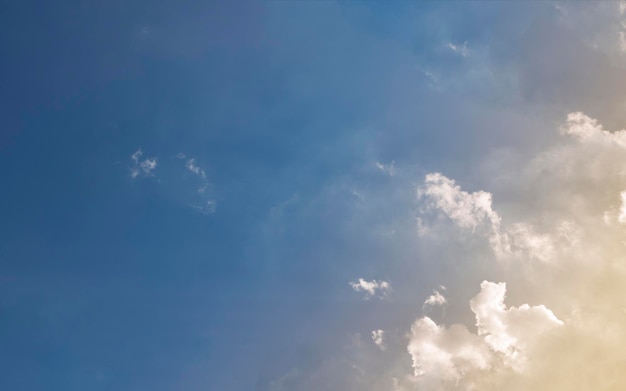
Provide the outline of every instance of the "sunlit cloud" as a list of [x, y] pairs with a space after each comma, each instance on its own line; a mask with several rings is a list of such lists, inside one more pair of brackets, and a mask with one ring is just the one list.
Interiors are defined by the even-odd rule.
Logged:
[[365, 300], [375, 296], [383, 297], [387, 295], [391, 287], [391, 285], [386, 281], [376, 281], [378, 280], [367, 281], [360, 277], [357, 281], [349, 282], [354, 291], [359, 292], [365, 292]]

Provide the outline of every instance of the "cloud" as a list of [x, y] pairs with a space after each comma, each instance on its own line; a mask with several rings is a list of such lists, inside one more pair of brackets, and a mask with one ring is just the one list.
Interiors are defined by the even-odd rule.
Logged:
[[385, 350], [384, 337], [384, 331], [379, 329], [378, 330], [374, 330], [371, 332], [371, 336], [372, 340], [376, 346], [378, 346], [380, 349]]
[[411, 327], [407, 349], [412, 358], [415, 378], [418, 387], [429, 389], [475, 389], [474, 377], [493, 376], [493, 372], [520, 372], [524, 370], [527, 357], [548, 331], [563, 324], [552, 312], [543, 306], [530, 306], [526, 304], [519, 307], [506, 308], [504, 302], [506, 287], [505, 283], [495, 283], [484, 281], [481, 285], [481, 292], [469, 302], [476, 319], [477, 334], [471, 333], [464, 325], [455, 324], [449, 327], [440, 326], [428, 317], [419, 318]]
[[459, 55], [463, 57], [467, 57], [469, 54], [469, 50], [467, 46], [467, 42], [465, 42], [461, 45], [457, 45], [452, 43], [453, 42], [448, 42], [446, 46], [449, 49], [454, 53]]
[[375, 164], [376, 168], [380, 170], [382, 172], [390, 176], [394, 176], [395, 174], [395, 162], [393, 161], [387, 164], [384, 164], [376, 160]]
[[[536, 233], [533, 226], [524, 222], [520, 222], [509, 224], [503, 226], [501, 216], [492, 209], [492, 194], [484, 191], [479, 191], [471, 193], [464, 191], [452, 180], [439, 173], [426, 174], [423, 186], [418, 189], [418, 198], [424, 201], [422, 212], [439, 212], [446, 216], [460, 228], [469, 231], [474, 235], [487, 237], [490, 247], [498, 258], [503, 259], [524, 257], [543, 261], [547, 261], [554, 250], [554, 239], [549, 236]], [[424, 220], [420, 217], [418, 229], [422, 236], [428, 233], [437, 235], [437, 232], [432, 232], [432, 227], [424, 226]]]
[[203, 169], [196, 165], [195, 160], [194, 158], [188, 160], [186, 164], [186, 168], [191, 172], [203, 178], [205, 178], [205, 173]]
[[[331, 389], [338, 384], [347, 389], [414, 391], [424, 389], [440, 391], [465, 390], [495, 391], [505, 389], [513, 391], [540, 390], [560, 391], [581, 389], [608, 390], [622, 389], [626, 381], [626, 352], [620, 347], [626, 344], [626, 251], [625, 229], [619, 218], [625, 213], [626, 163], [622, 131], [606, 131], [598, 121], [584, 114], [575, 112], [567, 116], [555, 132], [561, 139], [518, 165], [501, 164], [481, 181], [490, 190], [465, 190], [454, 180], [439, 173], [427, 174], [417, 191], [417, 212], [425, 232], [415, 237], [424, 253], [437, 255], [430, 262], [429, 278], [439, 275], [446, 287], [435, 290], [425, 300], [422, 312], [445, 305], [446, 314], [439, 319], [421, 313], [412, 324], [399, 325], [405, 338], [375, 328], [370, 334], [375, 347], [384, 346], [384, 351], [368, 351], [365, 345], [358, 354], [360, 372], [350, 370], [321, 379], [319, 373], [309, 376], [320, 380], [314, 385]], [[354, 290], [365, 293], [367, 299], [381, 293], [382, 282], [361, 279], [349, 283]], [[405, 314], [418, 310], [413, 306], [400, 304], [399, 296], [405, 286], [393, 287], [398, 290], [397, 304]], [[450, 264], [439, 261], [449, 257], [459, 258], [454, 263], [455, 273], [450, 273]]]
[[[213, 195], [211, 183], [207, 180], [205, 170], [197, 164], [195, 158], [188, 158], [187, 154], [180, 152], [172, 157], [172, 159], [164, 161], [160, 173], [159, 183], [161, 184], [162, 193], [168, 197], [172, 198], [198, 212], [205, 215], [209, 215], [215, 212], [217, 207], [217, 203]], [[144, 151], [139, 147], [130, 157], [132, 164], [130, 168], [130, 176], [134, 179], [141, 176], [148, 177], [155, 177], [154, 173], [159, 165], [159, 161], [156, 157], [144, 158]], [[190, 176], [188, 172], [195, 174]]]
[[[202, 214], [209, 215], [216, 211], [217, 204], [215, 199], [211, 197], [211, 186], [209, 182], [206, 178], [205, 170], [198, 165], [195, 158], [189, 158], [185, 163], [185, 167], [187, 171], [193, 173], [196, 178], [196, 195], [194, 198], [200, 199], [197, 201], [189, 202], [188, 205]], [[183, 159], [187, 159], [187, 154], [179, 153], [176, 158]]]
[[[399, 389], [436, 389], [524, 390], [621, 389], [626, 383], [626, 377], [617, 368], [626, 362], [626, 354], [618, 347], [626, 343], [625, 287], [622, 282], [626, 275], [623, 233], [626, 173], [625, 131], [606, 131], [598, 121], [580, 112], [569, 113], [559, 130], [564, 139], [532, 158], [522, 167], [501, 167], [508, 174], [485, 178], [507, 199], [501, 211], [496, 212], [492, 201], [498, 197], [484, 191], [468, 192], [463, 190], [452, 180], [436, 173], [427, 175], [418, 194], [428, 231], [424, 240], [443, 235], [442, 243], [460, 243], [468, 260], [456, 266], [469, 272], [487, 253], [473, 242], [458, 236], [459, 230], [475, 240], [485, 240], [492, 252], [494, 263], [481, 272], [497, 274], [516, 286], [516, 301], [530, 296], [542, 304], [511, 306], [504, 305], [508, 284], [482, 281], [480, 292], [470, 300], [470, 309], [474, 315], [476, 331], [472, 332], [466, 324], [440, 325], [428, 317], [419, 318], [411, 328], [407, 349], [413, 361], [414, 377], [399, 380]], [[512, 263], [500, 264], [501, 259], [507, 259]], [[544, 261], [540, 263], [527, 263], [533, 259]]]
[[439, 291], [435, 290], [434, 290], [432, 295], [431, 295], [426, 299], [424, 303], [424, 307], [431, 306], [442, 306], [446, 304], [447, 300]]
[[148, 174], [157, 167], [157, 162], [156, 158], [150, 158], [145, 160], [140, 163], [140, 166], [145, 173]]
[[363, 278], [359, 278], [357, 281], [349, 282], [350, 286], [357, 292], [365, 292], [365, 299], [368, 299], [379, 294], [381, 298], [387, 295], [390, 289], [390, 284], [386, 281], [379, 281], [381, 282], [375, 280], [369, 281], [364, 280]]
[[487, 192], [481, 191], [470, 193], [461, 190], [460, 186], [456, 185], [455, 181], [446, 177], [439, 173], [432, 173], [426, 175], [423, 187], [418, 190], [418, 197], [424, 199], [428, 202], [427, 206], [432, 209], [437, 209], [441, 211], [461, 227], [475, 230], [478, 226], [486, 223], [496, 230], [500, 226], [500, 217], [492, 210], [492, 195]]
[[131, 178], [135, 178], [142, 174], [146, 176], [153, 176], [153, 172], [157, 166], [157, 157], [148, 158], [141, 160], [144, 152], [140, 149], [139, 149], [131, 155], [131, 159], [133, 164], [130, 168]]
[[190, 203], [189, 206], [195, 210], [203, 214], [208, 215], [214, 213], [216, 210], [216, 201], [214, 200], [207, 200], [205, 203], [201, 204], [196, 204]]
[[[444, 282], [449, 291], [439, 293], [447, 300], [445, 320], [423, 315], [412, 324], [395, 325], [408, 333], [401, 353], [390, 344], [378, 366], [385, 369], [391, 356], [415, 366], [402, 376], [400, 363], [394, 369], [397, 373], [377, 372], [380, 377], [388, 376], [389, 386], [378, 389], [411, 390], [573, 390], [582, 389], [609, 390], [624, 389], [626, 353], [621, 347], [626, 343], [626, 286], [625, 228], [623, 224], [626, 184], [626, 157], [623, 132], [623, 59], [615, 44], [619, 25], [601, 22], [613, 37], [588, 26], [571, 28], [565, 24], [579, 16], [573, 6], [564, 3], [565, 12], [556, 22], [549, 17], [523, 19], [528, 28], [518, 30], [508, 22], [501, 40], [497, 36], [480, 67], [506, 86], [492, 95], [511, 96], [510, 105], [528, 104], [510, 118], [484, 126], [495, 130], [488, 137], [462, 124], [460, 130], [446, 124], [436, 127], [456, 136], [474, 134], [471, 145], [460, 141], [445, 143], [453, 151], [483, 152], [498, 140], [511, 152], [508, 160], [494, 152], [484, 166], [471, 165], [466, 156], [432, 161], [420, 156], [417, 165], [438, 171], [421, 178], [413, 177], [419, 184], [418, 197], [414, 207], [398, 206], [415, 225], [407, 229], [414, 242], [400, 243], [415, 263], [388, 260], [378, 267], [393, 271], [419, 270], [402, 281], [394, 276], [394, 299], [405, 290], [407, 302], [429, 296], [419, 287]], [[414, 305], [394, 304], [403, 315], [419, 311]], [[326, 388], [376, 390], [372, 386], [354, 387], [361, 375], [355, 376], [349, 387]], [[424, 62], [441, 76], [442, 84], [451, 76], [444, 70]], [[582, 18], [598, 22], [583, 4]], [[585, 108], [587, 114], [574, 111], [564, 118], [563, 111]], [[484, 53], [473, 48], [470, 63]], [[608, 7], [616, 14], [616, 3], [602, 3]], [[479, 89], [479, 93], [494, 92], [492, 86]], [[397, 167], [406, 174], [407, 165]], [[403, 184], [411, 190], [414, 183]], [[542, 120], [524, 120], [536, 116]], [[562, 120], [564, 126], [552, 126]], [[594, 117], [601, 118], [605, 128]]]

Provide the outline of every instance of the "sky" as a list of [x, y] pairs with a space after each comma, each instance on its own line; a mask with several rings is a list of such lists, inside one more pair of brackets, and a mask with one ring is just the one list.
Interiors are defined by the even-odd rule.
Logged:
[[282, 391], [617, 390], [626, 387], [626, 132], [626, 5], [619, 1], [572, 2], [540, 1], [381, 2], [377, 1], [64, 1], [25, 1], [4, 4], [0, 13], [0, 351], [0, 389], [32, 391], [168, 391]]

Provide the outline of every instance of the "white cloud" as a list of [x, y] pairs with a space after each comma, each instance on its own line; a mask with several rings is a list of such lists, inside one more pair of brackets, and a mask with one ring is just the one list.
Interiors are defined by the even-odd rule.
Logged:
[[[489, 264], [480, 272], [498, 275], [513, 284], [516, 301], [526, 302], [525, 295], [544, 305], [505, 306], [506, 284], [483, 281], [480, 292], [469, 302], [476, 321], [476, 331], [472, 332], [465, 324], [439, 325], [427, 317], [418, 319], [412, 327], [407, 348], [413, 360], [416, 379], [399, 381], [403, 389], [466, 390], [523, 390], [622, 389], [626, 380], [617, 363], [626, 362], [626, 355], [620, 347], [626, 344], [626, 318], [621, 308], [626, 308], [626, 288], [623, 283], [626, 273], [626, 257], [623, 225], [626, 221], [626, 131], [606, 131], [595, 119], [577, 112], [569, 115], [560, 130], [565, 139], [529, 160], [523, 167], [502, 168], [506, 174], [484, 179], [496, 187], [495, 195], [503, 207], [496, 212], [491, 202], [491, 196], [464, 191], [452, 180], [437, 174], [429, 175], [418, 193], [423, 206], [421, 220], [425, 233], [420, 242], [427, 246], [432, 238], [440, 237], [441, 253], [447, 252], [446, 245], [451, 242], [458, 242], [466, 259], [458, 263], [461, 277], [471, 272], [489, 257], [483, 247], [475, 246], [476, 240], [485, 239], [493, 251], [494, 259], [510, 259], [508, 264]], [[529, 258], [544, 261], [540, 263], [528, 263]], [[464, 243], [460, 233], [470, 236]], [[459, 288], [448, 283], [457, 294]]]
[[146, 174], [150, 174], [157, 166], [157, 162], [156, 158], [150, 158], [145, 160], [140, 163], [140, 166], [142, 169]]
[[481, 338], [471, 333], [463, 325], [454, 325], [448, 328], [437, 325], [430, 317], [422, 317], [414, 322], [411, 328], [409, 336], [410, 340], [407, 349], [412, 358], [414, 375], [420, 378], [421, 385], [434, 387], [436, 383], [458, 382], [465, 373], [478, 369], [487, 369], [491, 366], [492, 354]]
[[193, 173], [204, 178], [205, 178], [205, 174], [204, 170], [199, 167], [195, 162], [195, 159], [191, 158], [193, 159], [189, 159], [186, 163], [186, 168]]
[[[205, 172], [196, 162], [194, 158], [187, 159], [187, 155], [181, 152], [173, 157], [178, 160], [188, 159], [184, 162], [184, 168], [180, 162], [164, 161], [165, 167], [161, 170], [163, 177], [163, 181], [159, 180], [162, 185], [163, 191], [173, 198], [204, 215], [208, 215], [212, 214], [216, 211], [217, 203], [213, 196], [211, 189], [211, 184], [207, 181]], [[130, 157], [132, 164], [129, 168], [131, 178], [146, 177], [155, 177], [154, 173], [159, 165], [158, 157], [152, 157], [144, 158], [144, 151], [139, 147]], [[187, 170], [195, 175], [192, 176], [186, 175]]]
[[470, 307], [475, 314], [478, 333], [492, 350], [501, 354], [507, 364], [518, 370], [522, 369], [524, 355], [538, 337], [547, 330], [564, 324], [553, 313], [543, 305], [531, 306], [527, 304], [517, 307], [506, 308], [504, 304], [506, 289], [506, 284], [483, 281], [481, 285], [481, 292], [470, 301]]
[[446, 46], [449, 49], [453, 52], [463, 57], [467, 57], [469, 54], [469, 50], [467, 46], [467, 42], [465, 42], [461, 45], [451, 43], [453, 42], [448, 42]]
[[131, 159], [133, 164], [129, 169], [131, 173], [131, 178], [136, 178], [142, 173], [146, 176], [153, 176], [153, 172], [157, 166], [157, 157], [147, 158], [142, 161], [143, 151], [139, 149], [131, 155]]
[[376, 168], [380, 170], [382, 172], [390, 176], [394, 176], [395, 174], [395, 162], [393, 161], [387, 164], [382, 163], [376, 160], [375, 164]]
[[[460, 228], [470, 230], [473, 235], [481, 234], [486, 236], [495, 255], [500, 259], [505, 259], [513, 257], [547, 261], [551, 256], [554, 250], [554, 239], [548, 235], [537, 234], [533, 225], [522, 222], [503, 225], [501, 217], [492, 207], [492, 194], [484, 191], [478, 191], [471, 193], [464, 191], [452, 180], [439, 173], [426, 174], [423, 186], [418, 189], [418, 198], [425, 202], [423, 212], [427, 213], [434, 211], [442, 213], [446, 216]], [[421, 217], [418, 221], [418, 232], [423, 236], [432, 232], [432, 227], [425, 226], [424, 221]]]
[[386, 281], [376, 281], [378, 280], [367, 281], [360, 277], [357, 281], [349, 282], [350, 286], [357, 292], [365, 292], [366, 296], [364, 297], [367, 299], [377, 295], [377, 293], [382, 297], [386, 296], [390, 289], [390, 284]]
[[626, 130], [622, 130], [615, 132], [611, 132], [604, 130], [597, 120], [590, 117], [581, 112], [568, 113], [566, 124], [561, 127], [561, 132], [577, 139], [582, 142], [601, 144], [613, 144], [626, 149]]
[[447, 300], [439, 291], [435, 290], [434, 290], [432, 295], [431, 295], [425, 300], [424, 305], [425, 306], [442, 306], [446, 304]]
[[142, 150], [140, 149], [139, 149], [131, 155], [131, 158], [134, 162], [138, 164], [139, 162], [139, 160], [143, 154]]
[[476, 317], [477, 334], [471, 333], [464, 325], [456, 324], [449, 327], [440, 326], [428, 317], [419, 318], [411, 327], [407, 349], [412, 358], [414, 371], [419, 386], [428, 389], [447, 389], [460, 386], [464, 389], [476, 389], [475, 379], [480, 374], [507, 371], [522, 372], [527, 358], [547, 331], [564, 324], [545, 306], [530, 306], [526, 304], [519, 307], [506, 308], [503, 302], [505, 297], [506, 287], [504, 283], [495, 283], [484, 281], [481, 285], [481, 292], [470, 301], [470, 306]]
[[376, 346], [378, 346], [381, 350], [385, 350], [384, 338], [384, 334], [385, 334], [383, 330], [377, 329], [379, 330], [374, 330], [371, 332], [371, 336], [372, 340]]
[[487, 192], [481, 191], [470, 193], [461, 190], [460, 186], [456, 185], [455, 181], [446, 177], [439, 173], [432, 173], [426, 175], [423, 187], [418, 190], [418, 197], [427, 199], [429, 203], [428, 207], [440, 210], [461, 227], [475, 230], [478, 226], [486, 223], [496, 230], [500, 224], [500, 217], [492, 210], [492, 195]]

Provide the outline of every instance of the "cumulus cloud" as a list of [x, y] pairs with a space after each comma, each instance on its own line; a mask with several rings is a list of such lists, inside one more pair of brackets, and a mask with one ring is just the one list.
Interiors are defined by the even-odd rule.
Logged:
[[[464, 191], [451, 179], [446, 177], [439, 173], [426, 174], [423, 186], [418, 191], [418, 197], [424, 202], [422, 211], [426, 213], [431, 212], [440, 213], [449, 218], [455, 225], [464, 230], [469, 230], [472, 234], [486, 236], [493, 251], [500, 260], [514, 257], [532, 259], [543, 261], [549, 260], [554, 250], [554, 239], [548, 235], [537, 233], [533, 226], [525, 222], [519, 222], [503, 225], [501, 216], [492, 207], [492, 194], [481, 190], [471, 193]], [[420, 219], [418, 229], [422, 236], [426, 233], [437, 234]]]
[[[440, 275], [445, 285], [428, 296], [421, 311], [426, 312], [435, 306], [445, 306], [446, 314], [439, 319], [423, 313], [411, 324], [398, 325], [405, 338], [373, 330], [371, 337], [375, 347], [384, 346], [384, 351], [368, 351], [366, 343], [352, 359], [362, 371], [347, 370], [342, 373], [308, 375], [310, 388], [299, 388], [297, 384], [291, 389], [346, 389], [412, 391], [422, 390], [449, 391], [455, 390], [508, 391], [547, 390], [553, 391], [592, 390], [608, 391], [622, 389], [626, 383], [626, 351], [620, 347], [626, 346], [626, 231], [623, 223], [626, 181], [626, 145], [623, 141], [623, 131], [606, 131], [598, 121], [582, 113], [571, 113], [555, 131], [562, 136], [556, 143], [516, 166], [499, 165], [494, 175], [483, 178], [482, 184], [493, 192], [477, 189], [465, 190], [454, 180], [439, 173], [427, 174], [417, 192], [417, 207], [422, 233], [414, 236], [422, 249], [428, 248], [430, 276]], [[389, 286], [383, 281], [361, 279], [349, 283], [355, 291], [364, 293], [367, 298], [382, 296]], [[447, 256], [458, 258], [451, 273], [448, 265], [436, 261]], [[404, 312], [419, 311], [413, 306], [405, 306]]]
[[[447, 265], [440, 265], [445, 285], [431, 292], [413, 324], [399, 325], [401, 336], [375, 328], [371, 333], [374, 350], [363, 343], [342, 372], [317, 372], [307, 375], [307, 388], [295, 382], [292, 389], [346, 389], [412, 391], [422, 390], [449, 391], [456, 390], [509, 391], [545, 390], [555, 391], [588, 390], [607, 391], [621, 389], [626, 385], [626, 351], [620, 347], [626, 345], [626, 231], [623, 222], [626, 181], [626, 153], [621, 131], [607, 131], [594, 119], [581, 113], [571, 113], [557, 130], [562, 139], [516, 167], [500, 165], [501, 175], [484, 178], [483, 184], [494, 192], [477, 189], [465, 190], [454, 180], [439, 173], [427, 174], [417, 192], [419, 221], [424, 231], [417, 239], [422, 247], [433, 248], [428, 254], [462, 256], [454, 265], [458, 273], [449, 277]], [[382, 296], [384, 281], [368, 281], [361, 278], [350, 283], [353, 289], [369, 297]], [[423, 313], [444, 305], [447, 313], [439, 319]], [[438, 275], [436, 258], [431, 260], [431, 275]], [[410, 313], [419, 309], [407, 306], [404, 310]]]
[[500, 217], [492, 210], [492, 195], [487, 192], [481, 191], [470, 193], [461, 190], [460, 186], [456, 185], [455, 181], [444, 176], [440, 173], [432, 173], [426, 175], [423, 187], [418, 190], [418, 197], [423, 198], [427, 198], [428, 206], [431, 208], [440, 210], [461, 227], [474, 230], [480, 225], [486, 223], [494, 228], [498, 227], [500, 223]]
[[376, 281], [378, 280], [367, 281], [360, 277], [357, 281], [349, 282], [350, 286], [356, 291], [365, 293], [365, 299], [368, 299], [378, 294], [381, 298], [387, 295], [390, 289], [390, 284], [386, 281]]
[[495, 372], [524, 372], [526, 360], [542, 337], [550, 330], [563, 324], [552, 312], [543, 305], [535, 306], [523, 305], [519, 307], [506, 308], [504, 301], [506, 289], [505, 283], [495, 283], [484, 281], [481, 285], [481, 292], [469, 302], [476, 319], [477, 334], [470, 332], [464, 325], [456, 324], [449, 327], [440, 326], [428, 317], [422, 317], [412, 325], [407, 349], [412, 358], [416, 385], [429, 389], [477, 389], [474, 378], [486, 375], [490, 376]]
[[[397, 389], [470, 390], [526, 390], [621, 389], [626, 383], [626, 376], [616, 368], [626, 363], [626, 354], [618, 347], [626, 343], [625, 287], [626, 267], [624, 232], [626, 165], [626, 131], [606, 131], [598, 121], [580, 112], [569, 113], [559, 131], [566, 138], [528, 161], [524, 167], [516, 168], [492, 183], [507, 199], [507, 207], [497, 213], [492, 201], [498, 197], [484, 191], [466, 192], [452, 180], [436, 173], [427, 175], [418, 193], [429, 235], [445, 235], [449, 242], [459, 242], [458, 229], [475, 239], [483, 238], [493, 251], [492, 271], [515, 284], [517, 301], [531, 296], [541, 304], [533, 305], [505, 306], [507, 284], [482, 281], [480, 292], [469, 301], [475, 320], [475, 333], [465, 324], [440, 325], [427, 316], [420, 318], [411, 326], [407, 348], [413, 362], [414, 377], [399, 380]], [[470, 270], [476, 261], [487, 255], [469, 242], [461, 242], [466, 249], [467, 262], [458, 266]], [[497, 263], [504, 258], [514, 262], [503, 267]], [[530, 259], [539, 259], [545, 262], [528, 264]], [[445, 226], [453, 226], [456, 230], [444, 230]]]

